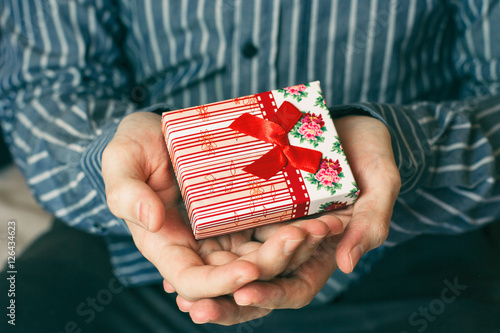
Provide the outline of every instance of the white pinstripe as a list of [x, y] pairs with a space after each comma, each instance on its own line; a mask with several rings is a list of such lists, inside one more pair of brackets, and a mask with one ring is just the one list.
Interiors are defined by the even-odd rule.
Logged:
[[[223, 3], [222, 0], [217, 0], [215, 13], [216, 19], [217, 35], [220, 42], [219, 48], [217, 52], [217, 67], [221, 69], [224, 65], [226, 48], [227, 48], [227, 44], [222, 25], [222, 21], [223, 19], [221, 10], [222, 10]], [[222, 77], [217, 75], [216, 80], [216, 96], [217, 100], [224, 100], [224, 93], [222, 89]]]
[[176, 52], [177, 52], [173, 34], [171, 28], [169, 20], [167, 18], [169, 17], [170, 13], [169, 5], [169, 1], [162, 1], [163, 17], [166, 18], [162, 20], [165, 31], [167, 36], [169, 48], [168, 52], [170, 56], [170, 61], [169, 66], [173, 66], [177, 63]]
[[[252, 31], [252, 39], [256, 44], [259, 39], [260, 29], [261, 24], [260, 23], [260, 19], [262, 8], [260, 0], [254, 0], [254, 12], [253, 19], [254, 17], [253, 25], [254, 29]], [[253, 93], [258, 93], [258, 83], [260, 79], [259, 72], [259, 58], [258, 56], [251, 59], [251, 83], [250, 91]], [[257, 49], [261, 45], [256, 45]]]
[[40, 161], [49, 157], [49, 155], [47, 151], [45, 150], [42, 151], [32, 155], [27, 159], [27, 163], [30, 164], [34, 164]]
[[[200, 23], [200, 27], [202, 35], [201, 43], [200, 48], [200, 55], [207, 55], [207, 49], [209, 37], [205, 20], [203, 14], [203, 10], [205, 6], [205, 0], [200, 0], [198, 7], [197, 16], [198, 20]], [[204, 102], [201, 103], [206, 103], [207, 99], [207, 89], [206, 84], [204, 81], [200, 83], [200, 100]], [[208, 56], [204, 56], [203, 61], [200, 72], [200, 77], [205, 77], [208, 67], [209, 62]]]
[[387, 37], [388, 43], [386, 43], [382, 73], [379, 95], [379, 102], [385, 102], [387, 97], [387, 91], [390, 69], [392, 53], [393, 49], [395, 28], [397, 0], [391, 0], [390, 6], [389, 19], [389, 24], [387, 32]]
[[61, 172], [66, 171], [68, 170], [69, 166], [65, 165], [61, 165], [53, 168], [49, 170], [44, 171], [36, 175], [30, 177], [27, 181], [29, 185], [35, 185], [40, 183], [48, 179]]
[[352, 0], [351, 3], [349, 21], [349, 29], [347, 45], [347, 51], [345, 57], [346, 63], [344, 71], [344, 75], [345, 79], [344, 82], [343, 99], [343, 103], [348, 103], [350, 100], [350, 89], [352, 78], [352, 68], [353, 58], [357, 52], [355, 52], [354, 38], [356, 31], [357, 12], [357, 8], [358, 0]]
[[[338, 0], [333, 0], [330, 13], [330, 21], [328, 33], [327, 59], [326, 70], [326, 87], [333, 87], [333, 79], [335, 68], [335, 63], [334, 56], [336, 36], [337, 13], [338, 11]], [[334, 98], [332, 96], [328, 96], [328, 92], [324, 94], [326, 100]]]
[[459, 164], [454, 164], [448, 165], [441, 167], [429, 167], [428, 170], [431, 173], [439, 173], [459, 171], [475, 171], [480, 168], [486, 164], [494, 162], [494, 158], [491, 156], [487, 156], [482, 159], [471, 165]]
[[299, 0], [294, 0], [292, 8], [293, 12], [292, 15], [291, 28], [290, 52], [289, 56], [290, 60], [288, 71], [288, 81], [290, 85], [298, 84], [296, 76], [297, 69], [299, 65], [297, 62], [298, 40], [298, 35], [300, 12], [300, 4]]
[[271, 49], [270, 49], [268, 62], [270, 70], [269, 77], [269, 87], [277, 88], [278, 83], [277, 80], [277, 70], [275, 64], [277, 60], [277, 56], [278, 52], [277, 48], [278, 44], [279, 19], [280, 0], [273, 0], [274, 7], [273, 12], [273, 23], [271, 31]]
[[[367, 41], [365, 55], [364, 69], [363, 76], [362, 89], [361, 94], [360, 101], [368, 101], [368, 96], [369, 90], [371, 86], [370, 82], [371, 74], [371, 69], [373, 57], [373, 51], [375, 36], [375, 30], [378, 0], [372, 0], [370, 4], [370, 8], [369, 21]], [[400, 90], [398, 88], [398, 93]]]
[[[88, 194], [75, 203], [71, 205], [58, 210], [54, 212], [55, 216], [62, 218], [73, 212], [79, 210], [87, 205], [96, 197], [97, 197], [97, 193], [95, 190], [91, 190]], [[86, 211], [91, 208], [89, 207], [85, 210], [85, 213]]]
[[316, 52], [316, 45], [317, 25], [314, 23], [318, 22], [318, 11], [319, 9], [318, 0], [312, 0], [311, 13], [312, 13], [311, 20], [311, 27], [309, 35], [308, 55], [307, 60], [308, 71], [307, 72], [308, 75], [307, 80], [309, 82], [316, 80], [315, 76]]
[[75, 128], [66, 122], [59, 118], [54, 119], [41, 103], [37, 100], [33, 100], [32, 105], [34, 110], [36, 110], [39, 115], [47, 121], [53, 121], [55, 125], [62, 129], [67, 133], [75, 137], [82, 139], [93, 139], [95, 135], [90, 135], [82, 133], [81, 131]]
[[[75, 40], [76, 40], [78, 59], [78, 64], [79, 68], [83, 68], [85, 65], [85, 53], [86, 49], [77, 16], [76, 3], [70, 1], [68, 3], [70, 15], [70, 19], [74, 34]], [[66, 40], [63, 44], [66, 52], [69, 52]]]
[[[232, 54], [238, 54], [239, 46], [241, 42], [239, 38], [240, 32], [238, 25], [242, 18], [241, 7], [241, 0], [236, 0], [234, 9], [235, 13], [234, 21], [235, 27], [233, 32], [232, 49]], [[231, 86], [232, 90], [231, 97], [236, 97], [240, 96], [239, 91], [239, 57], [233, 55], [232, 60], [232, 80], [233, 84]]]
[[145, 0], [145, 7], [146, 19], [151, 48], [152, 48], [155, 65], [156, 70], [159, 71], [163, 69], [163, 63], [161, 54], [156, 33], [156, 28], [154, 25], [154, 15], [152, 5], [152, 0]]
[[433, 150], [437, 150], [443, 152], [450, 152], [454, 150], [464, 149], [469, 151], [474, 150], [488, 143], [487, 139], [483, 137], [477, 141], [472, 144], [465, 143], [461, 142], [448, 145], [435, 145], [431, 146], [432, 151]]
[[34, 124], [23, 114], [19, 112], [18, 117], [19, 122], [23, 125], [28, 129], [31, 129], [32, 134], [37, 137], [41, 139], [45, 140], [53, 144], [73, 151], [79, 153], [83, 152], [85, 148], [79, 145], [72, 143], [69, 144], [65, 141], [63, 141], [47, 133], [42, 131]]
[[61, 196], [69, 191], [70, 191], [76, 188], [84, 178], [85, 176], [83, 172], [79, 172], [74, 180], [69, 182], [67, 185], [57, 188], [48, 192], [44, 194], [40, 194], [39, 199], [41, 202], [45, 202]]

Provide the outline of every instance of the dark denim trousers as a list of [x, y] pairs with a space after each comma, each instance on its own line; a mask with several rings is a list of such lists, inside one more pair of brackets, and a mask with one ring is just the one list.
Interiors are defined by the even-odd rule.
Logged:
[[500, 332], [500, 222], [473, 232], [456, 236], [423, 236], [389, 250], [381, 261], [365, 276], [336, 301], [323, 306], [311, 306], [298, 310], [280, 310], [258, 320], [229, 327], [214, 325], [194, 325], [188, 315], [179, 311], [175, 303], [175, 295], [167, 295], [160, 285], [130, 288], [126, 288], [113, 276], [105, 244], [102, 239], [68, 227], [61, 222], [55, 221], [52, 229], [42, 236], [17, 259], [15, 326], [8, 324], [6, 295], [9, 288], [9, 276], [5, 271], [0, 274], [0, 313], [0, 332], [180, 332], [184, 333], [207, 332], [380, 332]]

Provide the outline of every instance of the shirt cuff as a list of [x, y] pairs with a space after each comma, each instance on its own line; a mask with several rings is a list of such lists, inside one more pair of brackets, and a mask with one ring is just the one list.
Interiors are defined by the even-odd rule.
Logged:
[[159, 284], [163, 282], [163, 278], [155, 266], [142, 255], [135, 245], [131, 236], [108, 235], [105, 239], [109, 253], [114, 275], [118, 278], [123, 285], [128, 286], [141, 286], [155, 284]]
[[427, 179], [426, 169], [421, 167], [426, 164], [430, 149], [427, 144], [426, 138], [419, 125], [418, 120], [411, 112], [407, 112], [403, 106], [378, 103], [359, 103], [355, 104], [345, 105], [335, 107], [330, 110], [333, 119], [351, 115], [361, 115], [374, 117], [382, 122], [387, 127], [390, 134], [392, 147], [396, 164], [401, 177], [402, 185], [400, 190], [400, 194], [408, 193], [416, 187], [421, 179]]
[[[81, 164], [83, 171], [97, 192], [102, 202], [106, 203], [105, 186], [103, 181], [101, 168], [102, 164], [102, 153], [112, 139], [118, 126], [118, 122], [114, 122], [107, 125], [102, 129], [102, 133], [92, 143], [85, 151], [82, 155], [81, 160]], [[117, 219], [121, 227], [123, 234], [131, 235], [123, 219]]]

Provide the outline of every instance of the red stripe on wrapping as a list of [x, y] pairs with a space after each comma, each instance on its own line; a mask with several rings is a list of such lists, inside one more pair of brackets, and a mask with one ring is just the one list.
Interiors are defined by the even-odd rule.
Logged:
[[[287, 182], [294, 205], [294, 209], [291, 218], [298, 218], [307, 215], [309, 210], [310, 198], [299, 170], [289, 165], [288, 163], [282, 171]], [[271, 120], [274, 116], [279, 106], [277, 105], [271, 92], [264, 92], [256, 95], [265, 119]]]
[[308, 215], [308, 213], [310, 202], [310, 198], [306, 187], [305, 186], [303, 179], [299, 170], [288, 165], [283, 169], [285, 180], [287, 181], [288, 187], [290, 191], [290, 195], [294, 203], [294, 207], [291, 218], [296, 218]]
[[[234, 147], [217, 147], [216, 154], [207, 156], [206, 152], [200, 151], [186, 155], [183, 150], [189, 150], [200, 144], [197, 133], [189, 135], [182, 133], [188, 126], [205, 130], [209, 126], [216, 126], [220, 129], [211, 129], [210, 133], [215, 143], [231, 139], [236, 133], [224, 126], [224, 122], [230, 122], [245, 112], [257, 115], [261, 113], [263, 118], [272, 120], [278, 108], [270, 91], [249, 98], [246, 104], [236, 105], [230, 101], [216, 103], [219, 110], [215, 111], [211, 108], [214, 104], [207, 104], [209, 117], [201, 120], [196, 107], [183, 110], [181, 119], [169, 119], [168, 114], [163, 117], [163, 130], [166, 135], [167, 146], [174, 161], [177, 177], [181, 184], [181, 190], [189, 213], [196, 238], [205, 238], [284, 220], [306, 215], [309, 207], [309, 198], [300, 176], [293, 167], [286, 167], [280, 172], [271, 180], [261, 182], [266, 191], [259, 198], [251, 195], [247, 177], [240, 175], [235, 176], [231, 172], [231, 168], [239, 169], [252, 161], [252, 155], [259, 155], [262, 149], [266, 151], [266, 145], [272, 148], [271, 144], [252, 140], [244, 144], [235, 142]], [[213, 173], [217, 174], [217, 178], [201, 181], [205, 184], [191, 184], [187, 187], [183, 181], [198, 176], [209, 176]], [[220, 200], [216, 203], [205, 204], [200, 201], [224, 196], [227, 191], [238, 196], [236, 200]], [[279, 190], [274, 190], [274, 185], [287, 183], [287, 187]], [[234, 212], [234, 217], [219, 216], [225, 211]], [[204, 165], [203, 170], [192, 168], [201, 161]], [[245, 135], [241, 132], [238, 136]], [[274, 213], [273, 217], [267, 216]]]
[[257, 99], [259, 103], [259, 106], [263, 115], [265, 119], [270, 120], [272, 119], [277, 111], [278, 106], [277, 106], [273, 96], [271, 92], [270, 91], [268, 92], [256, 94]]

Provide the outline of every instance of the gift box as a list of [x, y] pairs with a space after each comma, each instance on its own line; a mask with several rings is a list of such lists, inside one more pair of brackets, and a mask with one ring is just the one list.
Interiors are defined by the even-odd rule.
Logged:
[[355, 201], [359, 192], [323, 97], [319, 82], [304, 84], [209, 104], [164, 113], [162, 117], [162, 128], [169, 153], [191, 224], [195, 239], [202, 239], [287, 220], [347, 206]]

